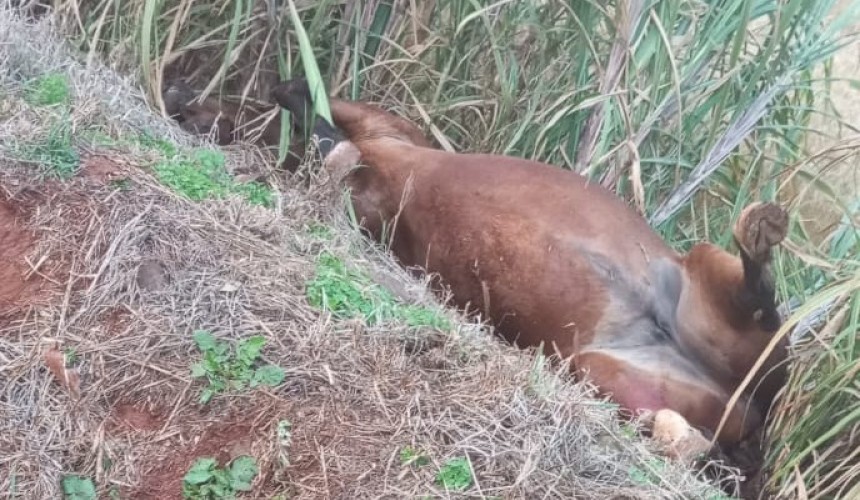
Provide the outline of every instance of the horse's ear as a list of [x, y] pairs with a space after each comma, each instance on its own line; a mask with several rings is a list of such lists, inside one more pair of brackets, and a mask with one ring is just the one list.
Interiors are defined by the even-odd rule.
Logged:
[[744, 209], [734, 227], [733, 236], [739, 248], [744, 274], [743, 285], [736, 298], [740, 306], [745, 310], [767, 331], [774, 331], [779, 328], [781, 321], [775, 305], [776, 300], [774, 282], [770, 269], [773, 248], [783, 241], [787, 233], [789, 220], [787, 212], [781, 206], [771, 203], [754, 203]]
[[162, 94], [165, 110], [169, 116], [180, 122], [187, 118], [184, 115], [187, 104], [196, 97], [196, 94], [186, 82], [182, 80], [172, 80], [166, 84], [165, 89]]
[[344, 140], [343, 134], [332, 124], [322, 117], [314, 115], [312, 98], [308, 82], [302, 77], [278, 84], [273, 88], [271, 94], [274, 100], [282, 107], [291, 112], [295, 125], [306, 134], [306, 139], [316, 136], [319, 142], [319, 150], [323, 158], [327, 157], [330, 152], [334, 149], [335, 145]]
[[278, 105], [290, 111], [295, 125], [301, 130], [311, 130], [314, 124], [313, 107], [313, 102], [308, 83], [306, 79], [302, 78], [296, 78], [276, 85], [271, 92], [272, 97]]

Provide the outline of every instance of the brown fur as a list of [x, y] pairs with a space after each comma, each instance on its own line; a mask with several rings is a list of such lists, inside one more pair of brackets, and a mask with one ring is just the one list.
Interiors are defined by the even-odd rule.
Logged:
[[[359, 151], [362, 163], [345, 177], [360, 224], [378, 241], [387, 235], [392, 251], [402, 264], [437, 274], [439, 283], [449, 286], [457, 306], [488, 316], [504, 338], [521, 346], [544, 346], [546, 352], [572, 358], [577, 373], [589, 379], [629, 411], [673, 409], [694, 425], [714, 432], [726, 403], [778, 327], [767, 265], [770, 247], [780, 242], [787, 226], [783, 211], [774, 205], [753, 205], [745, 210], [736, 230], [748, 270], [740, 259], [708, 243], [699, 244], [686, 255], [676, 254], [647, 224], [645, 220], [608, 191], [577, 174], [531, 161], [504, 156], [450, 153], [433, 148], [414, 125], [370, 105], [330, 99], [334, 125]], [[718, 439], [724, 444], [735, 443], [758, 427], [784, 375], [778, 371], [754, 394], [744, 395]], [[296, 112], [306, 86], [292, 82], [274, 89], [275, 100]], [[783, 345], [767, 364], [774, 368], [785, 356]], [[749, 228], [770, 224], [769, 239]]]

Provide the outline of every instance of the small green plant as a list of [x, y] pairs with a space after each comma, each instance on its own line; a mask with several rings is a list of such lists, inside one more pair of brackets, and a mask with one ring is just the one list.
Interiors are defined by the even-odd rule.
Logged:
[[629, 476], [634, 483], [643, 485], [654, 484], [661, 484], [661, 479], [659, 473], [666, 468], [666, 462], [658, 458], [650, 458], [645, 461], [642, 467], [632, 466], [629, 471]]
[[273, 194], [271, 189], [266, 184], [256, 181], [251, 181], [244, 183], [234, 183], [232, 191], [240, 195], [251, 204], [271, 208], [273, 205]]
[[116, 139], [102, 129], [100, 128], [91, 128], [85, 130], [79, 134], [79, 139], [85, 142], [90, 146], [96, 148], [104, 148], [115, 147], [121, 145], [123, 141]]
[[184, 477], [182, 493], [184, 499], [193, 500], [210, 500], [230, 498], [234, 498], [236, 492], [245, 491], [250, 491], [252, 483], [258, 472], [257, 464], [254, 458], [249, 456], [239, 456], [225, 469], [219, 468], [215, 458], [206, 457], [197, 459]]
[[68, 81], [65, 75], [59, 74], [49, 74], [35, 80], [28, 85], [26, 89], [26, 101], [35, 106], [53, 106], [66, 103], [70, 100], [70, 90]]
[[429, 464], [430, 460], [423, 452], [408, 445], [402, 448], [399, 455], [402, 467], [413, 465], [419, 467]]
[[154, 136], [148, 132], [144, 132], [133, 139], [133, 141], [143, 148], [157, 151], [162, 154], [165, 158], [169, 159], [177, 156], [179, 152], [175, 144], [167, 140], [160, 138]]
[[[452, 327], [449, 321], [438, 312], [423, 306], [408, 304], [400, 304], [392, 303], [392, 316], [403, 320], [409, 327], [417, 327], [426, 326], [442, 330], [450, 330]], [[387, 297], [393, 299], [386, 291]]]
[[331, 240], [333, 236], [333, 233], [331, 228], [323, 224], [316, 222], [312, 222], [309, 226], [307, 230], [308, 234], [312, 237], [321, 240]]
[[635, 440], [638, 434], [636, 427], [628, 423], [622, 423], [620, 426], [620, 435], [630, 440]]
[[68, 475], [63, 477], [61, 483], [64, 499], [69, 500], [97, 500], [97, 495], [95, 486], [92, 480], [87, 477], [76, 475]]
[[728, 495], [716, 488], [710, 488], [705, 495], [706, 500], [739, 500], [738, 498]]
[[225, 157], [221, 152], [209, 149], [199, 149], [194, 151], [189, 155], [180, 154], [171, 156], [156, 165], [154, 169], [160, 181], [178, 193], [194, 201], [222, 198], [230, 194], [238, 194], [250, 203], [268, 207], [273, 205], [271, 188], [259, 182], [237, 183], [228, 175], [225, 169]]
[[307, 283], [306, 294], [310, 305], [331, 311], [335, 316], [343, 318], [354, 317], [362, 317], [370, 324], [391, 320], [400, 320], [413, 327], [427, 326], [443, 330], [451, 329], [450, 322], [438, 312], [421, 306], [400, 303], [390, 292], [377, 285], [364, 273], [348, 268], [342, 260], [328, 252], [324, 252], [318, 259], [314, 278]]
[[200, 403], [208, 403], [215, 394], [229, 390], [242, 390], [248, 387], [252, 388], [263, 385], [274, 387], [282, 383], [285, 377], [285, 372], [280, 366], [271, 365], [255, 366], [266, 341], [262, 336], [255, 336], [239, 341], [234, 351], [228, 342], [218, 341], [209, 331], [200, 330], [193, 333], [194, 341], [203, 354], [203, 360], [192, 365], [191, 373], [194, 378], [206, 378], [210, 385], [201, 392]]
[[473, 478], [470, 463], [466, 457], [457, 457], [447, 461], [440, 470], [436, 473], [436, 483], [448, 490], [464, 490], [470, 487], [473, 483]]
[[67, 347], [64, 351], [65, 362], [66, 366], [73, 366], [78, 359], [77, 352], [74, 347]]
[[54, 123], [50, 128], [46, 136], [40, 141], [22, 146], [20, 153], [23, 159], [39, 164], [44, 167], [49, 174], [64, 179], [71, 178], [78, 169], [80, 158], [72, 143], [71, 127], [67, 118]]
[[112, 187], [121, 191], [129, 191], [131, 188], [131, 182], [125, 178], [120, 179], [114, 179], [109, 182]]
[[[155, 171], [161, 182], [180, 194], [192, 200], [197, 201], [206, 199], [223, 197], [227, 192], [226, 185], [228, 181], [226, 173], [223, 169], [223, 163], [219, 163], [213, 160], [211, 155], [199, 151], [190, 157], [176, 156], [156, 165]], [[200, 161], [204, 158], [208, 161]]]

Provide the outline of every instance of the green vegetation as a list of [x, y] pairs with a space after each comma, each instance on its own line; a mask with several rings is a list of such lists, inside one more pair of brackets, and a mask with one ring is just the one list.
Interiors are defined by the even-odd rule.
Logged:
[[665, 461], [657, 458], [653, 458], [644, 462], [641, 467], [632, 467], [629, 471], [630, 478], [637, 484], [660, 484], [660, 472], [665, 469], [666, 465]]
[[315, 276], [307, 283], [306, 292], [309, 304], [332, 312], [335, 316], [344, 318], [355, 317], [363, 317], [370, 325], [391, 320], [399, 320], [413, 327], [427, 326], [441, 330], [451, 330], [450, 322], [438, 311], [416, 305], [400, 303], [389, 291], [376, 284], [365, 274], [357, 270], [349, 269], [343, 261], [327, 251], [318, 257]]
[[463, 457], [450, 458], [436, 474], [436, 483], [448, 490], [464, 490], [470, 487], [474, 483], [471, 466], [467, 458]]
[[158, 151], [166, 158], [172, 158], [179, 154], [179, 152], [175, 144], [165, 139], [155, 137], [148, 133], [145, 132], [134, 138], [134, 142], [143, 148]]
[[210, 332], [200, 330], [193, 333], [194, 341], [203, 354], [203, 359], [192, 366], [191, 373], [194, 378], [206, 378], [209, 384], [201, 393], [200, 402], [206, 404], [215, 394], [230, 390], [241, 391], [247, 387], [254, 388], [261, 385], [275, 387], [282, 383], [286, 375], [282, 368], [274, 365], [266, 365], [255, 367], [266, 340], [261, 336], [255, 336], [239, 341], [233, 351], [229, 343], [217, 340]]
[[65, 118], [55, 121], [41, 140], [19, 146], [18, 154], [24, 160], [35, 163], [42, 167], [48, 175], [63, 179], [68, 179], [75, 175], [79, 167], [80, 158], [74, 146], [71, 131], [71, 125], [67, 116]]
[[68, 79], [62, 74], [48, 74], [31, 82], [26, 88], [25, 100], [33, 106], [54, 106], [62, 104], [66, 104], [70, 101], [71, 95]]
[[[324, 81], [347, 97], [383, 97], [386, 105], [413, 118], [443, 146], [460, 150], [492, 152], [543, 160], [581, 172], [614, 191], [649, 218], [656, 228], [681, 250], [704, 238], [729, 247], [733, 222], [746, 204], [755, 200], [801, 201], [792, 192], [823, 194], [829, 190], [818, 176], [827, 160], [803, 149], [810, 117], [826, 97], [813, 86], [814, 70], [843, 42], [839, 30], [857, 20], [857, 1], [837, 16], [828, 17], [836, 0], [597, 1], [497, 2], [493, 0], [414, 2], [395, 14], [389, 2], [290, 2], [283, 2], [261, 17], [250, 2], [231, 0], [152, 1], [86, 2], [67, 0], [76, 7], [57, 10], [80, 16], [82, 46], [110, 53], [120, 46], [134, 51], [132, 63], [156, 100], [169, 61], [194, 63], [198, 88], [251, 91], [266, 73], [307, 75], [317, 95]], [[860, 431], [856, 400], [860, 358], [857, 335], [860, 283], [853, 281], [860, 257], [856, 224], [845, 224], [816, 241], [796, 216], [785, 248], [779, 251], [774, 265], [780, 301], [820, 305], [838, 290], [840, 301], [827, 316], [815, 340], [800, 344], [787, 391], [769, 433], [769, 487], [783, 496], [819, 498], [855, 487], [856, 447], [842, 446]], [[359, 315], [375, 322], [392, 313], [367, 280], [349, 274], [334, 261], [321, 258], [318, 274], [308, 286], [308, 299], [342, 316]], [[848, 203], [845, 220], [856, 220], [859, 207]], [[811, 315], [814, 308], [804, 308], [792, 315], [792, 322]]]
[[[198, 149], [188, 155], [182, 154], [173, 156], [155, 165], [154, 169], [160, 181], [178, 193], [194, 201], [209, 199], [223, 198], [229, 194], [239, 194], [250, 203], [268, 207], [273, 206], [273, 195], [269, 187], [259, 182], [237, 183], [228, 175], [225, 169], [225, 157], [220, 151], [208, 149]], [[157, 148], [160, 143], [154, 143]]]
[[75, 365], [78, 360], [78, 355], [76, 349], [73, 347], [67, 347], [64, 351], [64, 357], [66, 366], [71, 366]]
[[[860, 361], [860, 291], [860, 279], [855, 278], [854, 283], [840, 283], [845, 290], [837, 304], [833, 318], [813, 337], [806, 338], [798, 349], [805, 354], [794, 359], [795, 365], [791, 371], [785, 399], [807, 411], [800, 411], [787, 405], [777, 408], [771, 430], [775, 443], [793, 443], [793, 446], [775, 446], [769, 450], [768, 463], [774, 464], [770, 481], [771, 490], [788, 492], [787, 485], [793, 485], [799, 470], [808, 488], [822, 496], [842, 492], [828, 498], [853, 498], [860, 486], [860, 477], [857, 473], [857, 442], [845, 436], [856, 436], [860, 426]], [[855, 255], [860, 255], [860, 247], [855, 247]], [[823, 342], [827, 349], [815, 348]], [[854, 270], [855, 276], [860, 276], [860, 270]], [[823, 483], [820, 478], [828, 478]]]
[[258, 472], [256, 461], [252, 456], [241, 456], [233, 460], [227, 469], [219, 468], [215, 459], [207, 457], [197, 459], [184, 477], [182, 493], [184, 499], [191, 500], [218, 500], [230, 498], [235, 498], [236, 492], [242, 492], [251, 491], [251, 485]]
[[318, 222], [312, 222], [309, 226], [307, 231], [309, 235], [316, 239], [321, 240], [329, 240], [333, 238], [333, 233], [331, 228], [325, 225]]
[[95, 486], [92, 480], [86, 477], [75, 475], [68, 475], [62, 478], [62, 489], [65, 500], [97, 500], [97, 495]]
[[402, 467], [411, 466], [420, 467], [430, 463], [429, 457], [421, 451], [408, 445], [402, 448], [399, 455], [401, 464]]
[[[271, 188], [264, 183], [255, 181], [240, 183], [233, 180], [228, 174], [225, 168], [225, 158], [222, 152], [212, 149], [198, 149], [182, 153], [172, 142], [143, 133], [126, 140], [115, 139], [99, 131], [87, 131], [87, 139], [93, 143], [103, 147], [135, 146], [158, 153], [163, 159], [153, 167], [160, 181], [178, 193], [194, 201], [221, 198], [232, 194], [239, 195], [251, 204], [266, 207], [274, 206], [274, 195]], [[116, 187], [126, 188], [121, 184]]]
[[[194, 201], [223, 198], [229, 195], [239, 195], [250, 204], [267, 207], [274, 207], [274, 194], [269, 186], [261, 182], [255, 181], [241, 183], [234, 181], [225, 169], [225, 158], [223, 153], [214, 149], [197, 149], [182, 153], [172, 142], [143, 133], [128, 139], [116, 139], [98, 130], [91, 130], [86, 133], [87, 140], [96, 145], [103, 147], [123, 147], [135, 146], [158, 153], [163, 159], [154, 166], [154, 170], [160, 181], [181, 195]], [[128, 186], [119, 183], [118, 188], [124, 189]]]

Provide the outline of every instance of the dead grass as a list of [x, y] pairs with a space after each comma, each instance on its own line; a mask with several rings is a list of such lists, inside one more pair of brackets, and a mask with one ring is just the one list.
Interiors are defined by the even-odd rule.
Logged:
[[[860, 83], [857, 77], [860, 66], [860, 43], [854, 37], [852, 42], [834, 54], [826, 73], [824, 68], [818, 68], [816, 75], [822, 79], [827, 75], [831, 79], [829, 101], [821, 105], [818, 113], [812, 116], [810, 127], [814, 132], [808, 135], [806, 146], [810, 152], [819, 157], [815, 164], [807, 168], [816, 178], [826, 185], [826, 189], [811, 189], [808, 182], [797, 182], [799, 195], [799, 214], [813, 237], [818, 241], [831, 232], [833, 228], [845, 214], [844, 206], [851, 207], [860, 202], [860, 157], [857, 145], [860, 140]], [[850, 6], [850, 0], [840, 0], [833, 15], [837, 16]], [[845, 37], [858, 34], [860, 26], [851, 26]], [[817, 82], [817, 91], [825, 92], [825, 82]]]
[[[0, 198], [19, 214], [9, 223], [36, 236], [26, 256], [34, 279], [50, 300], [44, 305], [33, 304], [0, 320], [0, 488], [1, 493], [16, 498], [58, 498], [61, 477], [72, 472], [92, 478], [105, 498], [114, 490], [124, 498], [180, 498], [181, 478], [197, 456], [212, 456], [222, 460], [250, 453], [261, 467], [252, 497], [266, 498], [283, 493], [292, 498], [409, 498], [424, 495], [440, 498], [718, 498], [713, 487], [694, 472], [656, 457], [647, 441], [620, 427], [612, 405], [591, 398], [589, 389], [551, 371], [530, 354], [505, 346], [451, 311], [444, 312], [455, 327], [445, 332], [388, 322], [371, 327], [358, 320], [336, 320], [306, 303], [304, 285], [313, 275], [317, 255], [326, 250], [384, 283], [395, 283], [408, 303], [437, 307], [422, 282], [415, 281], [355, 234], [339, 211], [333, 210], [325, 186], [312, 181], [309, 188], [270, 176], [280, 195], [275, 210], [251, 206], [237, 199], [192, 203], [171, 193], [147, 173], [155, 154], [137, 143], [97, 147], [83, 139], [95, 128], [117, 139], [145, 133], [161, 139], [188, 144], [172, 126], [150, 114], [132, 85], [94, 63], [89, 69], [75, 62], [46, 25], [28, 25], [4, 11], [0, 16]], [[196, 329], [207, 329], [220, 338], [234, 340], [258, 334], [267, 337], [264, 359], [285, 369], [286, 381], [276, 388], [218, 395], [207, 405], [197, 403], [202, 384], [190, 376], [190, 365], [200, 357], [191, 336]], [[98, 164], [64, 181], [40, 178], [31, 164], [16, 160], [16, 143], [44, 135], [51, 121], [67, 117], [73, 125], [73, 147], [84, 159], [99, 154]], [[66, 74], [74, 92], [70, 107], [46, 111], [31, 107], [19, 98], [28, 81], [48, 73]], [[58, 383], [44, 363], [43, 352], [53, 347], [74, 351], [81, 382], [79, 398]], [[434, 480], [437, 469], [452, 457], [468, 457], [476, 483], [463, 493], [445, 492]], [[398, 455], [406, 444], [427, 453], [429, 465], [404, 468]], [[229, 159], [233, 171], [256, 164], [254, 153], [236, 149]], [[289, 446], [277, 438], [275, 428], [286, 419], [293, 427]], [[330, 228], [330, 238], [321, 238], [311, 227], [322, 222]]]

